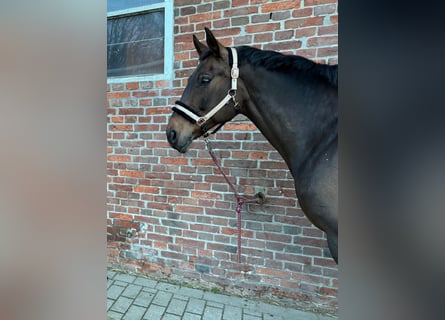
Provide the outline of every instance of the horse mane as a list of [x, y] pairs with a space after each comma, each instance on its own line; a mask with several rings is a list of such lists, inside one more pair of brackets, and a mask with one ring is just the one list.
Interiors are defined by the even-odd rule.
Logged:
[[303, 72], [309, 74], [315, 75], [325, 79], [333, 86], [338, 87], [338, 65], [328, 65], [314, 62], [301, 56], [293, 55], [285, 55], [278, 52], [267, 50], [263, 50], [248, 46], [238, 47], [238, 53], [239, 59], [245, 61], [255, 67], [264, 67], [266, 70], [280, 72], [287, 74], [294, 74]]

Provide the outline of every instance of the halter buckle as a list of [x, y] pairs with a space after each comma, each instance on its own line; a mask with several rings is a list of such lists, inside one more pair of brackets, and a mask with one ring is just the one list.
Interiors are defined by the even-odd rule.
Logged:
[[231, 71], [231, 75], [232, 79], [237, 79], [239, 76], [239, 68], [238, 68], [234, 66], [235, 67], [232, 67]]

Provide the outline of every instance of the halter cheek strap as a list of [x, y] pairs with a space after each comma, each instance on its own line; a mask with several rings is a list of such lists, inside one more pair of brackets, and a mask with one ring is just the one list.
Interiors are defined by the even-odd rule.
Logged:
[[[235, 98], [237, 89], [237, 81], [239, 77], [239, 73], [237, 52], [235, 48], [231, 48], [232, 58], [233, 62], [231, 70], [231, 88], [223, 99], [205, 115], [201, 116], [194, 111], [191, 107], [184, 103], [180, 101], [176, 101], [174, 106], [172, 110], [179, 113], [185, 118], [194, 124], [200, 126], [203, 133], [207, 133], [207, 129], [205, 125], [209, 120], [231, 100], [233, 101], [235, 109], [239, 110], [239, 105]], [[217, 128], [219, 129], [222, 125]]]

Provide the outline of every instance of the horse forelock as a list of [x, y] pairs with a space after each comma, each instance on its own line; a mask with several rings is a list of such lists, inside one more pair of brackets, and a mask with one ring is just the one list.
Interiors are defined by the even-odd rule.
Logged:
[[209, 50], [207, 50], [203, 52], [199, 58], [200, 61], [204, 61], [205, 60], [211, 55], [212, 55], [212, 52]]

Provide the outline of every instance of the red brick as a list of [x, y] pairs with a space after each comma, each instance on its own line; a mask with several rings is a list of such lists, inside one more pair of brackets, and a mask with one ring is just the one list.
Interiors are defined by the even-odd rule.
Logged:
[[175, 209], [178, 212], [183, 212], [190, 213], [201, 214], [203, 213], [203, 209], [204, 208], [191, 206], [177, 205]]
[[301, 282], [299, 281], [292, 281], [280, 280], [280, 286], [283, 287], [297, 289], [301, 289], [300, 286]]
[[333, 3], [337, 3], [338, 0], [305, 0], [304, 3], [305, 6], [314, 6], [322, 4]]
[[334, 296], [338, 296], [338, 289], [325, 287], [321, 287], [319, 290], [319, 293], [323, 295]]
[[192, 230], [205, 231], [203, 232], [215, 233], [219, 232], [219, 227], [214, 226], [210, 225], [202, 224], [192, 224], [191, 226], [190, 224], [190, 229]]
[[285, 42], [282, 42], [266, 44], [264, 47], [264, 49], [268, 50], [272, 50], [279, 51], [283, 53], [284, 50], [293, 50], [297, 49], [301, 47], [301, 41], [289, 41]]
[[217, 11], [214, 12], [202, 13], [189, 16], [190, 23], [194, 23], [198, 22], [209, 21], [215, 20], [221, 18], [221, 12]]
[[323, 23], [324, 17], [310, 17], [306, 18], [303, 18], [285, 21], [285, 28], [288, 29], [295, 29], [312, 26], [318, 26], [323, 25]]
[[292, 17], [296, 18], [301, 17], [309, 17], [313, 15], [313, 8], [304, 8], [297, 10], [293, 10], [292, 13]]
[[141, 178], [144, 177], [144, 173], [143, 172], [133, 171], [122, 171], [121, 169], [120, 174], [120, 176], [133, 177]]
[[186, 5], [200, 4], [201, 2], [201, 0], [174, 0], [174, 3], [175, 7], [180, 7]]
[[255, 34], [254, 37], [254, 43], [265, 42], [269, 42], [273, 40], [273, 33], [265, 33], [261, 34]]
[[131, 157], [130, 156], [122, 155], [110, 155], [106, 158], [110, 161], [123, 162], [129, 162], [131, 161]]
[[150, 108], [146, 110], [146, 114], [149, 115], [166, 114], [170, 114], [172, 112], [171, 109], [172, 108], [160, 107], [153, 107], [155, 108]]
[[193, 247], [197, 248], [204, 249], [205, 246], [205, 242], [196, 240], [188, 239], [177, 237], [176, 239], [176, 243], [181, 244], [184, 246]]
[[194, 158], [196, 159], [191, 159], [191, 164], [195, 166], [213, 166], [214, 164], [213, 160], [212, 159], [208, 159]]
[[117, 123], [122, 123], [124, 118], [121, 116], [114, 116], [116, 117], [112, 117], [111, 120], [112, 122]]
[[142, 106], [151, 106], [152, 104], [152, 100], [150, 99], [140, 99], [139, 101], [139, 105]]
[[241, 131], [249, 131], [256, 130], [256, 126], [252, 123], [229, 123], [224, 126], [225, 131], [226, 130]]
[[165, 164], [185, 165], [187, 165], [189, 160], [186, 158], [162, 158], [160, 162], [160, 163]]
[[314, 259], [314, 265], [324, 266], [329, 267], [335, 267], [336, 265], [333, 259], [315, 258]]
[[261, 6], [262, 10], [263, 13], [272, 12], [282, 10], [298, 9], [301, 5], [301, 1], [299, 0], [290, 0], [286, 1], [282, 1], [264, 4]]
[[317, 28], [315, 27], [309, 27], [307, 28], [300, 28], [296, 30], [295, 31], [295, 38], [300, 39], [298, 38], [304, 37], [308, 37], [313, 36], [316, 34]]
[[191, 195], [193, 198], [210, 199], [221, 199], [222, 197], [223, 196], [219, 193], [204, 192], [198, 191], [193, 191], [192, 190]]
[[150, 97], [154, 97], [158, 96], [158, 92], [156, 90], [152, 90], [150, 91], [133, 91], [131, 95], [135, 98]]
[[132, 221], [133, 219], [134, 218], [130, 215], [126, 214], [123, 214], [111, 212], [109, 214], [110, 218], [122, 220], [125, 220]]
[[334, 45], [338, 44], [338, 37], [336, 36], [327, 36], [323, 37], [317, 37], [309, 38], [307, 41], [307, 46], [310, 47], [315, 46], [319, 46]]
[[269, 31], [278, 30], [280, 29], [280, 23], [278, 22], [276, 23], [269, 23], [261, 24], [249, 25], [245, 27], [246, 32], [251, 33], [257, 33]]
[[135, 186], [134, 189], [135, 192], [148, 193], [155, 194], [159, 194], [159, 188], [157, 187], [143, 186], [137, 185], [139, 186]]
[[170, 81], [168, 80], [159, 80], [155, 82], [155, 87], [158, 88], [164, 88], [170, 86]]
[[232, 3], [232, 7], [236, 7], [245, 6], [249, 4], [249, 0], [233, 0], [231, 1]]
[[132, 114], [132, 115], [139, 114], [144, 114], [144, 109], [142, 108], [120, 108], [119, 110], [119, 114], [123, 115], [127, 115]]
[[[238, 230], [234, 228], [221, 228], [221, 234], [230, 235], [238, 235]], [[252, 231], [243, 229], [240, 236], [250, 238], [253, 236], [253, 232]]]
[[139, 88], [139, 82], [129, 82], [127, 83], [126, 84], [126, 89], [129, 90], [134, 90]]
[[230, 25], [230, 19], [226, 18], [227, 19], [222, 19], [214, 21], [213, 22], [213, 27], [216, 28], [222, 28], [229, 27]]
[[337, 35], [338, 33], [338, 25], [333, 25], [331, 26], [323, 27], [319, 27], [318, 29], [318, 33], [316, 33], [320, 36], [323, 36], [329, 34], [333, 34]]
[[272, 276], [278, 278], [283, 278], [288, 279], [289, 277], [289, 272], [279, 270], [275, 269], [264, 268], [260, 267], [256, 267], [256, 273], [259, 274]]
[[111, 131], [131, 131], [133, 130], [133, 126], [131, 125], [110, 125], [109, 128]]
[[111, 92], [107, 93], [107, 98], [110, 99], [120, 99], [129, 98], [130, 96], [130, 92]]

